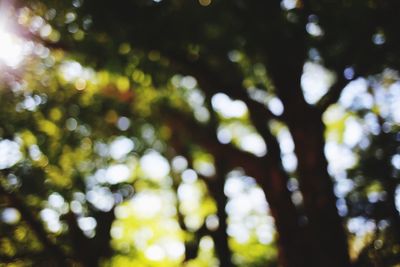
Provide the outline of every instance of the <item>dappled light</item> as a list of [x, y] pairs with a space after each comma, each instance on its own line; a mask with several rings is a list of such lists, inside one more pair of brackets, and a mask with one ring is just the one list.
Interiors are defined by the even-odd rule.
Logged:
[[308, 62], [304, 65], [303, 72], [301, 83], [305, 99], [309, 104], [314, 104], [318, 102], [322, 96], [326, 94], [333, 82], [334, 78], [333, 74], [331, 73], [320, 65], [313, 63]]
[[184, 1], [150, 0], [109, 2], [99, 1], [0, 0], [0, 266], [51, 266], [242, 267], [274, 266], [285, 267], [394, 267], [399, 265], [400, 237], [400, 40], [395, 22], [400, 5], [394, 1], [248, 1], [206, 0]]
[[12, 31], [12, 24], [14, 21], [12, 18], [13, 14], [11, 12], [11, 6], [7, 2], [9, 1], [3, 1], [0, 5], [0, 61], [0, 65], [3, 72], [4, 68], [7, 67], [15, 69], [20, 65], [25, 57], [31, 52], [28, 44], [24, 43], [22, 39], [18, 37], [16, 33]]
[[0, 58], [1, 64], [7, 66], [5, 67], [17, 68], [24, 58], [25, 54], [24, 49], [25, 51], [22, 41], [15, 36], [10, 33], [6, 31], [6, 25], [4, 25], [0, 18], [0, 37], [1, 41], [0, 48]]

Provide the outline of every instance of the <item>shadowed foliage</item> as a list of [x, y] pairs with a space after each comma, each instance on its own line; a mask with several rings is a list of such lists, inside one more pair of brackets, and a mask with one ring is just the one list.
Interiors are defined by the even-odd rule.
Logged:
[[394, 0], [320, 0], [246, 1], [240, 0], [156, 0], [96, 1], [2, 0], [0, 7], [0, 266], [263, 266], [306, 267], [395, 266], [399, 264], [400, 221], [398, 207], [400, 96], [400, 36], [397, 29], [400, 3]]

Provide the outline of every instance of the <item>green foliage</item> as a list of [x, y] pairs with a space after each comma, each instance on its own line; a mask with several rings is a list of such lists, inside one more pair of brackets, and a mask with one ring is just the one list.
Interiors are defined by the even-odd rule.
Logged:
[[[15, 47], [23, 42], [23, 58], [14, 65], [0, 50], [0, 148], [7, 152], [0, 152], [0, 266], [215, 266], [233, 263], [238, 266], [276, 266], [285, 260], [277, 248], [284, 248], [272, 222], [287, 224], [278, 217], [297, 218], [286, 229], [296, 231], [296, 240], [308, 235], [318, 239], [315, 229], [332, 229], [341, 225], [319, 225], [312, 220], [313, 207], [334, 200], [328, 173], [309, 174], [314, 170], [325, 169], [324, 144], [331, 174], [335, 178], [339, 212], [347, 224], [352, 259], [361, 266], [394, 266], [399, 263], [400, 223], [396, 199], [399, 175], [399, 120], [396, 116], [399, 94], [400, 40], [397, 25], [398, 1], [274, 1], [210, 0], [68, 1], [21, 1], [13, 8], [4, 0], [4, 11], [0, 11], [0, 21], [16, 17], [1, 36], [15, 35]], [[316, 100], [307, 97], [306, 64], [312, 64], [328, 77]], [[351, 155], [345, 166], [333, 167], [336, 160], [329, 152], [336, 149]], [[354, 143], [346, 133], [352, 123], [368, 129]], [[297, 253], [302, 259], [304, 250], [317, 251], [322, 243], [300, 240], [309, 247]], [[346, 100], [343, 94], [363, 88], [359, 95]], [[360, 220], [374, 226], [364, 231], [360, 228]], [[319, 149], [315, 155], [298, 149], [302, 144], [312, 152]], [[304, 172], [315, 180], [304, 182]]]

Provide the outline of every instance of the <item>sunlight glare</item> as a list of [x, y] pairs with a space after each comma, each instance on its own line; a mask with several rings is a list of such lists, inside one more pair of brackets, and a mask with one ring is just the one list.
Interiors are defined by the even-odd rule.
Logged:
[[[6, 20], [4, 17], [0, 17], [0, 64], [3, 65], [3, 64], [14, 69], [18, 67], [24, 58], [24, 48], [23, 41], [15, 35], [10, 32], [7, 25]], [[4, 14], [0, 14], [1, 16]]]

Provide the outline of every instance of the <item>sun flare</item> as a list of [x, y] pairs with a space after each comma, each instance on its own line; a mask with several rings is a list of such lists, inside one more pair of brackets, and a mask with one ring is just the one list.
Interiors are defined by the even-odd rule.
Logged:
[[3, 11], [0, 15], [0, 65], [4, 65], [12, 68], [16, 68], [22, 63], [24, 56], [24, 41], [11, 31], [9, 25], [8, 20], [9, 16], [5, 16]]

